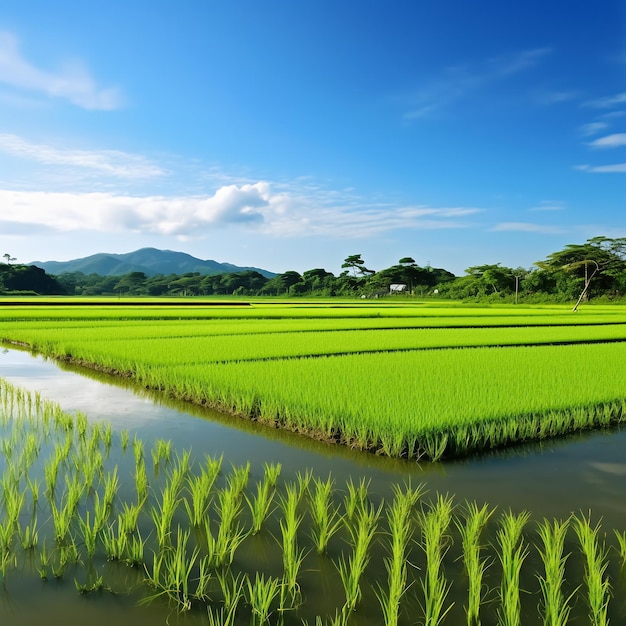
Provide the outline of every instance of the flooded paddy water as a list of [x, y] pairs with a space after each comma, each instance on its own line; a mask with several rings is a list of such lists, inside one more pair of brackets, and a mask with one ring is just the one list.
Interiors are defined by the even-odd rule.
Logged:
[[[168, 439], [176, 451], [190, 450], [194, 458], [223, 456], [224, 468], [251, 463], [250, 480], [261, 478], [264, 462], [282, 464], [281, 480], [293, 480], [309, 470], [322, 479], [331, 474], [338, 490], [349, 481], [368, 480], [371, 499], [391, 501], [394, 485], [410, 482], [414, 486], [423, 483], [431, 498], [437, 493], [454, 495], [455, 504], [472, 501], [498, 507], [498, 511], [529, 512], [533, 518], [568, 518], [571, 514], [592, 511], [592, 520], [601, 520], [603, 529], [626, 530], [626, 430], [588, 432], [529, 445], [513, 447], [465, 459], [435, 463], [401, 461], [349, 450], [173, 401], [160, 395], [134, 387], [126, 381], [50, 361], [22, 350], [0, 348], [0, 377], [19, 387], [40, 393], [44, 398], [59, 403], [66, 412], [83, 411], [89, 420], [110, 422], [114, 432], [126, 430], [144, 440], [148, 450], [155, 439]], [[182, 615], [168, 609], [166, 603], [158, 600], [147, 606], [136, 606], [140, 594], [122, 593], [137, 584], [138, 573], [129, 567], [115, 572], [119, 593], [78, 595], [71, 574], [58, 582], [37, 582], [25, 574], [10, 576], [0, 597], [0, 624], [63, 624], [76, 623], [134, 625], [170, 623], [207, 624], [206, 613], [194, 612]], [[325, 596], [337, 595], [337, 571], [327, 571], [327, 585], [320, 585], [320, 571], [329, 564], [311, 555], [306, 563], [314, 573], [304, 570], [302, 583], [309, 603], [326, 615]], [[271, 571], [278, 544], [269, 536], [255, 537], [246, 545]], [[354, 624], [381, 624], [381, 612], [373, 593], [359, 606]], [[455, 602], [455, 609], [444, 623], [461, 623], [463, 600], [453, 589], [449, 598]], [[615, 623], [625, 623], [624, 605], [616, 600], [610, 609]], [[449, 563], [451, 577], [461, 572], [461, 563]], [[621, 574], [614, 564], [610, 573], [617, 587]], [[577, 614], [584, 616], [576, 623], [585, 623], [585, 607], [577, 606]], [[409, 624], [419, 623], [419, 615], [406, 619]], [[28, 563], [21, 563], [24, 571], [28, 572]]]

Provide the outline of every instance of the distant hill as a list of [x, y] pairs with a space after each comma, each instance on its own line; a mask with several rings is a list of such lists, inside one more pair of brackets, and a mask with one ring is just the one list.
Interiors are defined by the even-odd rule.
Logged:
[[205, 275], [210, 275], [253, 270], [268, 278], [273, 278], [278, 274], [254, 267], [242, 267], [227, 263], [219, 263], [213, 260], [202, 260], [185, 253], [168, 250], [161, 250], [153, 248], [143, 248], [133, 252], [122, 254], [99, 253], [87, 257], [63, 262], [53, 261], [40, 262], [34, 261], [28, 265], [34, 265], [45, 270], [48, 274], [57, 275], [64, 273], [81, 272], [87, 275], [93, 273], [103, 276], [119, 276], [133, 272], [142, 272], [149, 276], [160, 274], [181, 274], [195, 272]]

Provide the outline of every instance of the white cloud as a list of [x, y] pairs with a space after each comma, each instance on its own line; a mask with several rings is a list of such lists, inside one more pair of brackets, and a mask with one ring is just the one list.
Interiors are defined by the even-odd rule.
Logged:
[[132, 196], [107, 193], [60, 193], [0, 190], [0, 204], [3, 208], [1, 219], [7, 228], [23, 230], [24, 225], [64, 232], [83, 231], [147, 233], [184, 237], [200, 237], [210, 230], [227, 225], [251, 226], [266, 234], [283, 237], [317, 235], [332, 237], [363, 237], [392, 230], [412, 228], [419, 229], [464, 228], [469, 226], [467, 218], [482, 210], [475, 208], [392, 207], [385, 205], [334, 205], [319, 203], [313, 198], [275, 189], [268, 182], [262, 181], [254, 184], [228, 185], [219, 188], [212, 196]]
[[626, 103], [626, 92], [622, 92], [615, 95], [592, 100], [585, 102], [584, 105], [595, 108], [612, 108]]
[[538, 64], [541, 60], [552, 51], [548, 48], [536, 48], [489, 59], [473, 66], [468, 64], [446, 68], [443, 76], [426, 87], [416, 92], [410, 99], [413, 105], [411, 109], [403, 114], [404, 119], [409, 120], [426, 117], [440, 109], [489, 84], [508, 77], [528, 69]]
[[546, 234], [560, 234], [566, 232], [563, 228], [559, 227], [525, 222], [502, 222], [490, 229], [491, 231], [504, 232], [522, 232]]
[[593, 148], [613, 148], [617, 147], [626, 146], [626, 133], [616, 133], [603, 137], [599, 138], [589, 143], [589, 146]]
[[604, 122], [593, 122], [581, 126], [580, 131], [582, 135], [587, 137], [601, 132], [607, 128], [608, 124]]
[[581, 165], [575, 166], [575, 169], [591, 173], [626, 173], [626, 163], [618, 163], [616, 164], [603, 165], [599, 166]]
[[65, 150], [42, 144], [31, 144], [15, 134], [0, 134], [0, 150], [12, 155], [48, 165], [75, 167], [125, 179], [143, 179], [163, 176], [166, 172], [143, 157], [115, 150], [90, 151], [82, 150]]
[[106, 110], [119, 108], [123, 102], [118, 88], [100, 88], [82, 62], [77, 60], [68, 61], [59, 70], [51, 71], [39, 68], [25, 59], [21, 52], [18, 39], [11, 33], [0, 30], [0, 82], [20, 90], [42, 93], [49, 97], [65, 99], [82, 108]]

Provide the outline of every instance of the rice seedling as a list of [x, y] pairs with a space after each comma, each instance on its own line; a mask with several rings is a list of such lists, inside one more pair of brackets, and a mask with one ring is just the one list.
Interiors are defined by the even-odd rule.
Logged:
[[145, 542], [138, 529], [133, 535], [127, 536], [125, 544], [125, 549], [121, 560], [131, 567], [141, 567], [144, 562]]
[[269, 618], [272, 606], [280, 591], [280, 580], [270, 577], [265, 578], [264, 574], [260, 574], [257, 572], [253, 581], [248, 578], [246, 579], [247, 587], [247, 593], [246, 598], [252, 610], [252, 622], [253, 626], [263, 626], [269, 623]]
[[98, 576], [92, 580], [84, 583], [80, 583], [77, 579], [74, 579], [75, 587], [79, 593], [84, 595], [98, 591], [101, 591], [105, 588], [103, 576]]
[[452, 608], [453, 604], [446, 605], [446, 601], [450, 588], [450, 584], [445, 578], [443, 570], [443, 558], [449, 547], [447, 543], [446, 533], [451, 520], [453, 505], [452, 498], [439, 495], [436, 501], [428, 511], [420, 513], [420, 522], [422, 529], [422, 536], [421, 545], [426, 557], [426, 572], [421, 581], [424, 601], [423, 605], [425, 626], [437, 626], [442, 623], [445, 617]]
[[211, 606], [207, 606], [207, 617], [209, 626], [234, 626], [236, 613], [236, 608], [227, 611], [224, 606], [214, 610]]
[[266, 478], [265, 480], [257, 482], [256, 489], [256, 494], [252, 497], [244, 496], [250, 510], [252, 521], [251, 534], [255, 535], [260, 531], [263, 524], [270, 512], [274, 496], [275, 489]]
[[466, 608], [467, 622], [468, 626], [480, 626], [480, 609], [485, 593], [483, 582], [485, 573], [489, 565], [489, 561], [481, 555], [483, 547], [481, 545], [480, 540], [487, 523], [496, 509], [490, 509], [487, 504], [480, 507], [475, 503], [468, 503], [465, 508], [465, 518], [464, 523], [457, 519], [456, 524], [461, 536], [463, 552], [463, 561], [468, 580], [468, 600]]
[[[215, 564], [221, 566], [229, 565], [232, 561], [236, 550], [248, 534], [239, 520], [242, 509], [241, 495], [238, 490], [241, 484], [237, 481], [233, 481], [229, 486], [219, 490], [215, 509], [219, 519], [219, 525], [217, 535], [212, 545]], [[209, 519], [205, 525], [207, 533], [207, 541], [210, 534]]]
[[387, 510], [387, 520], [389, 529], [388, 554], [384, 561], [387, 577], [387, 590], [379, 584], [376, 594], [381, 606], [386, 626], [397, 626], [399, 617], [400, 603], [407, 589], [407, 561], [408, 547], [413, 535], [413, 527], [412, 520], [414, 507], [420, 498], [424, 489], [423, 485], [413, 490], [409, 485], [403, 492], [397, 485], [394, 489], [394, 499], [391, 505]]
[[6, 522], [6, 520], [0, 523], [0, 573], [4, 579], [8, 568], [16, 564], [16, 557], [13, 550], [14, 530], [14, 525]]
[[572, 519], [575, 532], [579, 541], [585, 563], [585, 581], [587, 589], [587, 601], [589, 609], [589, 621], [592, 626], [605, 626], [609, 623], [608, 610], [610, 595], [610, 583], [606, 571], [608, 567], [608, 554], [604, 542], [600, 541], [599, 536], [601, 527], [599, 523], [595, 526], [591, 525], [590, 517], [576, 516]]
[[135, 473], [135, 487], [138, 502], [145, 502], [148, 496], [148, 478], [144, 459], [142, 458], [136, 462]]
[[[282, 543], [283, 571], [283, 588], [280, 596], [286, 595], [289, 599], [292, 606], [296, 603], [300, 595], [297, 579], [302, 563], [306, 555], [306, 550], [298, 546], [297, 535], [298, 529], [303, 519], [303, 515], [297, 512], [298, 505], [301, 495], [300, 484], [287, 484], [285, 488], [286, 494], [280, 498], [280, 504], [283, 515], [279, 522], [281, 531]], [[281, 605], [286, 604], [282, 600]]]
[[281, 463], [270, 463], [264, 462], [264, 479], [270, 486], [275, 487], [282, 468]]
[[250, 463], [248, 462], [245, 466], [233, 467], [231, 472], [227, 479], [227, 487], [232, 490], [234, 494], [238, 495], [242, 494], [247, 485], [249, 479]]
[[224, 610], [227, 615], [234, 615], [241, 601], [245, 596], [245, 587], [249, 577], [240, 572], [236, 576], [231, 572], [219, 571], [217, 575], [224, 602]]
[[98, 534], [99, 529], [96, 524], [91, 522], [91, 518], [90, 511], [86, 511], [84, 519], [81, 515], [78, 519], [80, 531], [82, 535], [87, 554], [89, 558], [93, 558], [95, 554]]
[[18, 482], [9, 476], [3, 476], [1, 483], [3, 496], [2, 499], [4, 506], [6, 518], [6, 522], [12, 526], [17, 525], [26, 497], [26, 491], [20, 492]]
[[169, 481], [163, 489], [161, 493], [161, 498], [157, 501], [156, 505], [152, 505], [150, 512], [155, 528], [159, 549], [163, 550], [168, 545], [172, 520], [180, 501], [177, 497], [175, 486]]
[[200, 527], [202, 524], [207, 511], [210, 505], [213, 496], [212, 489], [216, 476], [203, 469], [200, 474], [196, 475], [191, 474], [187, 476], [187, 486], [191, 499], [191, 504], [186, 497], [184, 503], [190, 522], [195, 527]]
[[97, 533], [102, 530], [105, 526], [110, 514], [111, 508], [107, 503], [105, 499], [101, 499], [98, 492], [95, 492], [93, 501], [94, 521], [93, 526], [95, 533]]
[[123, 452], [126, 452], [128, 446], [129, 440], [129, 431], [126, 429], [122, 429], [119, 434], [120, 438], [120, 446]]
[[133, 503], [129, 504], [123, 501], [122, 505], [122, 509], [119, 515], [119, 532], [127, 534], [127, 535], [132, 533], [136, 530], [139, 516], [143, 508], [144, 502]]
[[522, 540], [522, 531], [530, 517], [530, 513], [524, 512], [516, 516], [511, 512], [506, 512], [500, 522], [500, 526], [497, 532], [497, 539], [499, 546], [499, 557], [502, 568], [502, 578], [500, 590], [500, 606], [498, 610], [498, 615], [500, 622], [503, 626], [521, 626], [520, 579], [521, 566], [528, 554], [528, 549]]
[[362, 477], [359, 483], [355, 485], [351, 476], [346, 484], [347, 493], [344, 497], [344, 506], [346, 523], [352, 520], [356, 511], [363, 507], [368, 498], [369, 485], [370, 481], [363, 478]]
[[626, 568], [626, 531], [620, 533], [619, 531], [615, 530], [616, 538], [618, 542], [620, 559], [622, 568]]
[[338, 571], [343, 584], [346, 598], [344, 607], [344, 611], [349, 612], [354, 611], [361, 597], [360, 580], [369, 562], [369, 549], [377, 529], [379, 517], [382, 509], [382, 505], [377, 509], [369, 503], [363, 503], [356, 508], [352, 522], [348, 524], [348, 528], [352, 550], [347, 559], [342, 553], [337, 564]]
[[569, 525], [569, 521], [562, 522], [557, 520], [545, 520], [539, 524], [538, 530], [541, 543], [538, 549], [544, 568], [544, 575], [538, 575], [541, 588], [543, 607], [543, 623], [547, 626], [566, 626], [572, 609], [571, 602], [576, 590], [572, 591], [570, 595], [566, 598], [563, 588], [566, 580], [565, 575], [565, 566], [569, 555], [563, 555], [564, 543]]
[[309, 499], [310, 511], [313, 523], [310, 533], [317, 553], [322, 554], [326, 553], [329, 541], [339, 529], [342, 525], [344, 518], [340, 515], [338, 507], [334, 504], [333, 495], [334, 483], [330, 476], [328, 479], [324, 480], [317, 478], [313, 478], [313, 492], [309, 494]]
[[60, 546], [65, 544], [66, 540], [69, 536], [70, 532], [70, 527], [74, 514], [74, 510], [71, 502], [67, 498], [63, 498], [61, 506], [57, 506], [54, 501], [49, 502], [54, 529], [54, 535], [56, 543]]
[[199, 550], [196, 546], [189, 554], [187, 548], [189, 537], [189, 531], [184, 531], [178, 526], [176, 536], [176, 540], [173, 545], [154, 554], [153, 561], [153, 566], [150, 571], [146, 565], [146, 573], [148, 581], [157, 591], [157, 596], [165, 595], [174, 602], [178, 610], [187, 611], [191, 609], [193, 596], [190, 592], [191, 575], [199, 555]]
[[159, 467], [162, 462], [169, 462], [171, 457], [171, 441], [161, 439], [157, 439], [153, 447], [151, 452], [153, 463], [155, 469]]
[[28, 524], [23, 528], [20, 527], [18, 531], [19, 539], [22, 546], [23, 550], [31, 550], [37, 547], [39, 536], [37, 528], [37, 517], [35, 513]]
[[109, 509], [111, 508], [119, 487], [119, 480], [117, 470], [117, 466], [115, 466], [112, 472], [105, 474], [103, 479], [104, 485], [104, 493], [103, 498], [104, 506]]

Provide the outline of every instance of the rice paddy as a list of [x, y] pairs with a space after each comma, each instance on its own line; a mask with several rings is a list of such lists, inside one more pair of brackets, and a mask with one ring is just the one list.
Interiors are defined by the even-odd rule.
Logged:
[[494, 624], [620, 623], [624, 621], [624, 529], [606, 529], [589, 512], [580, 512], [565, 520], [544, 519], [525, 512], [502, 511], [476, 502], [456, 502], [453, 496], [430, 493], [423, 484], [397, 484], [387, 502], [376, 496], [366, 480], [341, 483], [312, 471], [283, 479], [280, 464], [230, 466], [227, 460], [172, 448], [164, 438], [147, 442], [80, 414], [70, 415], [43, 398], [0, 381], [0, 578], [6, 598], [17, 588], [70, 584], [78, 595], [122, 595], [172, 614], [195, 616], [209, 624]]
[[0, 308], [0, 339], [24, 345], [45, 355], [126, 376], [145, 387], [161, 390], [172, 396], [313, 437], [395, 457], [434, 460], [585, 429], [610, 426], [624, 420], [626, 373], [613, 364], [623, 362], [626, 355], [626, 310], [620, 306], [588, 307], [583, 313], [567, 314], [565, 307], [502, 307], [484, 308], [393, 303], [383, 305], [323, 302], [316, 304], [256, 304], [249, 306], [121, 306], [49, 306]]

